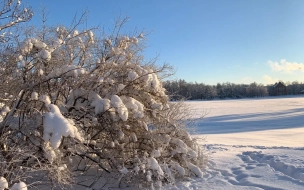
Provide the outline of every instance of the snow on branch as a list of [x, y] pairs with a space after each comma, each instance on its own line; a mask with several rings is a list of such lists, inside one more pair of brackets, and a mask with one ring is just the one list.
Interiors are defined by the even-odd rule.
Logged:
[[4, 29], [12, 27], [17, 24], [22, 22], [26, 22], [30, 20], [32, 18], [33, 14], [33, 13], [30, 8], [27, 8], [21, 7], [21, 0], [4, 0], [4, 1], [1, 7], [0, 8], [0, 19], [3, 20], [1, 25], [0, 26], [0, 31], [4, 30]]

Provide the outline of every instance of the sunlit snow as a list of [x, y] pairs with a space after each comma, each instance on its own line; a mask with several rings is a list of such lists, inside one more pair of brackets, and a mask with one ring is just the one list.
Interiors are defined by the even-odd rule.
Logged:
[[167, 185], [165, 189], [231, 189], [235, 190], [240, 189], [276, 189], [295, 190], [304, 189], [304, 97], [302, 96], [286, 96], [284, 97], [272, 98], [229, 100], [201, 101], [192, 101], [186, 103], [198, 114], [193, 118], [197, 118], [202, 114], [207, 114], [203, 118], [196, 121], [197, 128], [192, 132], [192, 137], [201, 137], [200, 144], [205, 147], [205, 152], [208, 156], [208, 162], [207, 166], [203, 171], [203, 178], [192, 178], [182, 182], [178, 182], [173, 186]]

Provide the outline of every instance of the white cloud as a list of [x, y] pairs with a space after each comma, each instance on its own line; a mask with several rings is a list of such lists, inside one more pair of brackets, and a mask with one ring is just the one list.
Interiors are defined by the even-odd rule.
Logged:
[[266, 80], [266, 84], [273, 84], [279, 80], [277, 79], [275, 79], [267, 75], [264, 75], [263, 78], [265, 82]]
[[273, 71], [282, 72], [292, 73], [294, 71], [300, 71], [304, 72], [304, 65], [303, 63], [293, 62], [289, 62], [284, 59], [283, 59], [279, 62], [269, 60], [268, 63]]

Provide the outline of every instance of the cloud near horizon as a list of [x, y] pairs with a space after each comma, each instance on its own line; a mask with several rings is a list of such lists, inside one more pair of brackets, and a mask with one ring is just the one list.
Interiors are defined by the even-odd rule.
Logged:
[[251, 82], [253, 81], [252, 77], [243, 77], [241, 80], [241, 81], [246, 83]]
[[271, 77], [268, 75], [264, 75], [263, 78], [267, 83], [268, 84], [273, 84], [279, 80], [277, 79], [275, 79]]
[[304, 65], [303, 63], [293, 62], [289, 62], [284, 59], [283, 58], [280, 62], [274, 61], [269, 60], [268, 63], [273, 71], [282, 72], [292, 73], [294, 71], [299, 71], [304, 72]]

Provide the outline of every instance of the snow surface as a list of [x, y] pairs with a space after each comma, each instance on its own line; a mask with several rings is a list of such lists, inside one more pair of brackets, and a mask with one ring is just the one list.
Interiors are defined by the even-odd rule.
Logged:
[[[203, 178], [190, 178], [184, 181], [178, 182], [173, 186], [168, 185], [164, 188], [168, 190], [179, 189], [231, 189], [235, 190], [242, 189], [299, 190], [304, 188], [304, 96], [281, 96], [283, 97], [270, 98], [231, 100], [207, 101], [192, 101], [186, 103], [198, 114], [193, 118], [200, 118], [195, 121], [197, 127], [192, 133], [192, 137], [200, 138], [200, 144], [205, 147], [205, 152], [208, 156], [208, 162], [207, 166], [203, 171]], [[203, 119], [198, 117], [203, 114], [206, 114]]]

